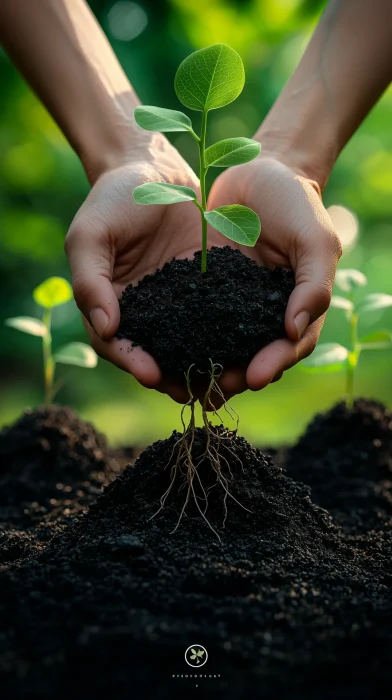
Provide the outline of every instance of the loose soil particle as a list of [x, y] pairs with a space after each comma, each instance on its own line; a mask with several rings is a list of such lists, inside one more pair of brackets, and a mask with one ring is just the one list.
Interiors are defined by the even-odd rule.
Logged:
[[206, 274], [200, 272], [201, 252], [197, 253], [192, 260], [173, 260], [151, 275], [147, 275], [136, 286], [128, 285], [120, 300], [121, 318], [117, 337], [132, 340], [135, 345], [140, 345], [155, 358], [164, 373], [174, 378], [184, 380], [184, 374], [191, 365], [195, 366], [193, 371], [209, 372], [211, 359], [226, 368], [232, 366], [247, 366], [255, 353], [274, 340], [285, 337], [284, 317], [288, 300], [294, 286], [293, 272], [280, 268], [270, 269], [260, 266], [239, 251], [226, 246], [222, 248], [213, 248], [208, 254], [208, 266]]
[[[6, 698], [98, 697], [167, 699], [172, 698], [304, 698], [370, 700], [376, 690], [392, 683], [392, 593], [391, 546], [375, 555], [357, 547], [333, 522], [330, 514], [310, 501], [310, 488], [289, 478], [272, 461], [234, 434], [221, 446], [222, 462], [233, 495], [248, 511], [228, 498], [228, 513], [224, 529], [224, 494], [209, 463], [203, 460], [205, 434], [198, 428], [192, 449], [199, 475], [210, 496], [207, 514], [222, 539], [219, 543], [191, 501], [177, 531], [170, 536], [186, 494], [179, 471], [166, 507], [151, 520], [170, 481], [170, 460], [179, 435], [152, 445], [106, 489], [83, 517], [47, 548], [39, 558], [35, 557], [1, 575], [0, 643], [5, 654], [2, 666], [2, 687]], [[202, 671], [220, 678], [190, 678], [197, 671], [185, 665], [184, 649], [196, 643], [206, 646], [210, 657]]]

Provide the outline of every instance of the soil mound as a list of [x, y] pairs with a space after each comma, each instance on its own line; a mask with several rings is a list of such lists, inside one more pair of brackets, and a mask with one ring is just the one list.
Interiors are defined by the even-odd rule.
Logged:
[[75, 514], [82, 512], [100, 494], [103, 487], [121, 471], [113, 452], [109, 448], [105, 438], [96, 431], [92, 425], [81, 420], [70, 408], [53, 405], [26, 411], [18, 421], [0, 431], [0, 561], [4, 562], [22, 556], [32, 544], [50, 539], [54, 532], [71, 521]]
[[286, 466], [288, 475], [311, 486], [313, 500], [331, 512], [339, 523], [355, 533], [377, 529], [392, 532], [392, 414], [382, 403], [358, 398], [351, 409], [343, 402], [336, 405], [328, 412], [316, 416], [296, 445], [287, 451]]
[[[177, 530], [171, 535], [187, 493], [186, 475], [179, 470], [163, 510], [151, 520], [159, 505], [160, 498], [170, 485], [178, 433], [151, 446], [106, 489], [86, 515], [53, 542], [40, 557], [26, 562], [0, 579], [2, 614], [5, 691], [7, 697], [68, 697], [75, 687], [84, 698], [106, 697], [129, 698], [130, 686], [134, 695], [162, 700], [186, 696], [216, 698], [222, 691], [228, 699], [248, 697], [328, 697], [329, 690], [347, 698], [369, 698], [373, 682], [390, 682], [391, 622], [391, 591], [374, 562], [363, 559], [339, 534], [327, 512], [311, 503], [307, 487], [288, 478], [280, 468], [241, 438], [220, 428], [211, 447], [218, 449], [230, 492], [241, 505], [228, 496], [225, 524], [225, 494], [210, 463], [204, 458], [206, 439], [204, 431], [197, 429], [192, 451], [202, 485], [196, 493], [201, 507], [205, 490], [209, 500], [206, 515], [219, 534], [219, 542], [191, 498]], [[199, 672], [184, 663], [185, 649], [197, 642], [208, 649], [207, 677], [190, 675]]]
[[193, 363], [199, 371], [205, 372], [210, 370], [211, 359], [222, 366], [247, 366], [256, 352], [277, 338], [285, 337], [284, 319], [287, 302], [294, 285], [293, 272], [278, 268], [273, 270], [260, 266], [240, 252], [227, 246], [222, 248], [213, 248], [208, 254], [208, 267], [206, 273], [200, 273], [201, 253], [196, 253], [193, 260], [173, 260], [151, 275], [147, 275], [136, 286], [128, 285], [120, 300], [121, 317], [117, 337], [129, 339], [141, 346], [154, 357], [165, 374], [183, 380], [184, 374]]

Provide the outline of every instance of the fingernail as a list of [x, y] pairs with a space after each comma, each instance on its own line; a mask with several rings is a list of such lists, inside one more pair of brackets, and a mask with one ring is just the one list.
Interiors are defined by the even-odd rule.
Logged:
[[99, 308], [94, 308], [90, 313], [90, 319], [94, 329], [99, 336], [102, 337], [109, 323], [109, 317], [103, 309]]
[[298, 339], [299, 341], [308, 326], [310, 321], [310, 314], [306, 311], [301, 311], [294, 319], [294, 323], [297, 329], [298, 335]]

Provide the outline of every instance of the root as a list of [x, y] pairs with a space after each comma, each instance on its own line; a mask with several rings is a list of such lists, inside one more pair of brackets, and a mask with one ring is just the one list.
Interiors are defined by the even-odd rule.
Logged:
[[[221, 418], [213, 403], [214, 392], [224, 400], [223, 408], [232, 420], [236, 421], [236, 433], [239, 425], [239, 416], [225, 400], [218, 383], [222, 370], [221, 365], [215, 364], [210, 360], [209, 384], [202, 405], [202, 416], [206, 438], [206, 446], [202, 455], [195, 461], [192, 453], [195, 437], [195, 400], [191, 387], [191, 372], [194, 365], [190, 366], [185, 376], [189, 398], [188, 402], [184, 405], [181, 411], [181, 421], [183, 429], [183, 433], [174, 446], [168, 463], [165, 468], [172, 464], [170, 471], [170, 483], [165, 493], [161, 496], [159, 509], [151, 516], [150, 520], [154, 518], [162, 511], [173, 488], [178, 474], [183, 475], [183, 482], [179, 485], [179, 490], [186, 490], [184, 502], [172, 534], [178, 529], [190, 500], [192, 498], [200, 514], [210, 529], [221, 542], [221, 538], [208, 519], [206, 514], [208, 509], [208, 497], [211, 490], [217, 486], [221, 487], [224, 492], [223, 504], [224, 508], [224, 516], [222, 525], [224, 529], [228, 514], [227, 503], [228, 497], [246, 511], [251, 512], [236, 499], [229, 491], [229, 482], [222, 469], [225, 465], [232, 480], [233, 476], [228, 460], [222, 453], [221, 446], [237, 459], [243, 471], [243, 464], [230, 445], [233, 435], [233, 431], [216, 429], [209, 421], [207, 413], [207, 407], [212, 409], [213, 414], [222, 422]], [[205, 460], [209, 461], [216, 474], [216, 483], [205, 489], [202, 483], [198, 470], [199, 465]], [[189, 423], [185, 422], [185, 412], [190, 409]], [[196, 493], [195, 482], [200, 492]]]

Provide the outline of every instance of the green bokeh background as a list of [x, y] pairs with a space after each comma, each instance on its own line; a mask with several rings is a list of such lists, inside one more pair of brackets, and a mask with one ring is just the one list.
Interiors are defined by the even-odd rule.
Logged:
[[[15, 315], [36, 315], [40, 312], [31, 299], [31, 290], [49, 275], [70, 276], [62, 243], [70, 223], [89, 188], [80, 164], [59, 130], [0, 49], [1, 100], [0, 105], [0, 273], [1, 297], [0, 317], [1, 387], [0, 426], [13, 421], [25, 407], [35, 405], [42, 400], [42, 374], [40, 339], [25, 335], [4, 326], [4, 318]], [[242, 54], [248, 79], [243, 93], [235, 103], [211, 114], [209, 142], [232, 136], [251, 136], [276, 98], [300, 58], [325, 3], [312, 0], [175, 0], [138, 2], [91, 0], [90, 4], [142, 102], [177, 108], [172, 82], [179, 62], [192, 51], [215, 42], [226, 42]], [[368, 291], [392, 292], [392, 93], [389, 89], [341, 155], [325, 191], [325, 205], [343, 205], [358, 216], [359, 235], [356, 247], [346, 252], [339, 266], [360, 268], [369, 278]], [[180, 425], [180, 408], [167, 397], [141, 387], [130, 377], [101, 360], [96, 370], [60, 367], [59, 371], [67, 380], [57, 399], [76, 408], [82, 416], [94, 422], [115, 444], [146, 443], [167, 436]], [[345, 378], [340, 374], [312, 376], [297, 367], [287, 373], [281, 381], [258, 393], [247, 392], [231, 402], [241, 418], [240, 432], [257, 444], [281, 444], [294, 440], [315, 412], [326, 409], [342, 396]], [[391, 353], [374, 351], [362, 356], [356, 381], [356, 393], [392, 403]], [[54, 346], [70, 340], [86, 340], [78, 311], [73, 302], [54, 311]], [[321, 337], [325, 341], [347, 342], [347, 329], [342, 311], [331, 309]], [[362, 320], [363, 331], [392, 327], [392, 309]], [[172, 139], [183, 155], [196, 167], [193, 145], [184, 133]]]

